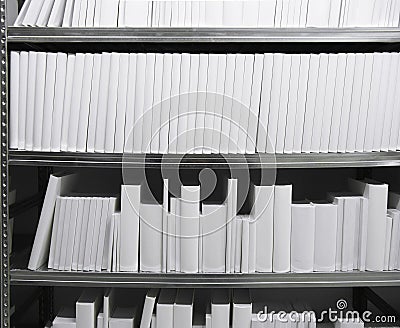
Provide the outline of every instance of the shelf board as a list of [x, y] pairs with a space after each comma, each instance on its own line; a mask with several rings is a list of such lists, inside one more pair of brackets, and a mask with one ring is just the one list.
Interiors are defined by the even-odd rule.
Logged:
[[113, 154], [89, 153], [57, 153], [37, 152], [9, 150], [9, 165], [16, 166], [39, 166], [62, 167], [91, 167], [114, 168], [126, 167], [133, 168], [154, 167], [175, 167], [179, 165], [180, 168], [249, 168], [253, 169], [262, 168], [270, 169], [275, 168], [329, 168], [352, 167], [387, 167], [400, 166], [400, 152], [349, 153], [345, 154], [279, 154], [275, 155], [269, 154], [235, 155], [176, 155], [171, 154], [165, 155], [159, 155], [153, 154], [145, 155], [135, 154], [131, 155]]
[[198, 42], [210, 43], [219, 42], [223, 43], [242, 42], [278, 42], [351, 42], [400, 42], [400, 29], [396, 28], [54, 28], [8, 27], [7, 32], [7, 40], [11, 43], [26, 42], [30, 43], [63, 42], [104, 42], [108, 43], [121, 42], [189, 43]]
[[357, 287], [400, 286], [400, 272], [348, 272], [326, 273], [295, 274], [291, 273], [283, 274], [270, 273], [266, 274], [164, 274], [142, 273], [72, 272], [62, 272], [49, 270], [33, 271], [14, 269], [10, 271], [11, 283], [15, 285], [64, 286], [75, 286], [102, 287], [106, 286], [125, 287], [162, 288], [212, 288], [216, 287], [223, 288], [286, 288], [309, 287]]

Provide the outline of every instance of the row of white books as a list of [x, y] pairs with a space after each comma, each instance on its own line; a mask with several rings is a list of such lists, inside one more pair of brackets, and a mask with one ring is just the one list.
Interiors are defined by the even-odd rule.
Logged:
[[393, 151], [400, 149], [400, 98], [396, 96], [400, 89], [400, 53], [282, 54], [176, 54], [134, 53], [70, 54], [21, 51], [11, 53], [10, 118], [10, 145], [12, 149], [59, 152], [142, 153], [305, 153]]
[[[278, 325], [283, 328], [289, 328], [297, 325], [306, 328], [315, 328], [319, 319], [309, 305], [299, 302], [287, 302], [281, 303], [264, 302], [258, 297], [253, 297], [249, 289], [238, 289], [232, 290], [218, 289], [201, 301], [203, 307], [198, 306], [200, 301], [196, 299], [196, 291], [192, 289], [150, 289], [147, 293], [142, 307], [135, 306], [132, 299], [128, 303], [121, 301], [121, 298], [127, 298], [127, 294], [123, 295], [114, 289], [108, 289], [103, 296], [97, 291], [86, 289], [76, 303], [75, 310], [67, 307], [63, 308], [53, 321], [52, 328], [132, 328], [136, 327], [145, 328], [170, 328], [177, 327], [210, 328], [214, 327], [221, 328], [272, 328]], [[353, 317], [347, 317], [344, 313], [335, 323], [335, 328], [365, 328], [362, 320], [356, 317], [353, 312]], [[124, 306], [119, 305], [124, 302]]]
[[253, 0], [239, 1], [235, 0], [221, 1], [168, 1], [90, 0], [26, 0], [15, 22], [15, 26], [61, 27], [220, 27], [337, 27], [395, 27], [399, 27], [400, 0]]
[[238, 179], [228, 179], [224, 203], [208, 204], [200, 201], [200, 186], [181, 186], [180, 198], [169, 197], [169, 179], [164, 179], [163, 204], [142, 202], [141, 185], [122, 185], [120, 212], [115, 198], [62, 197], [71, 181], [71, 176], [51, 176], [36, 234], [28, 268], [35, 271], [47, 263], [49, 269], [64, 270], [140, 272], [224, 273], [287, 272], [377, 271], [400, 270], [400, 194], [388, 193], [388, 185], [372, 181], [349, 180], [349, 192], [327, 194], [330, 202], [292, 202], [292, 185], [253, 186], [250, 194], [252, 208], [249, 215], [238, 215]]

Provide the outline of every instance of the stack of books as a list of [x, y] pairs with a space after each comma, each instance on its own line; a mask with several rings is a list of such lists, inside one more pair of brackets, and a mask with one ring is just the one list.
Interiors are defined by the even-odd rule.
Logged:
[[381, 27], [399, 27], [400, 2], [396, 0], [265, 0], [188, 1], [112, 0], [27, 0], [24, 5], [15, 23], [16, 26], [61, 27], [208, 27], [212, 28], [221, 27], [273, 27], [280, 28], [293, 27], [297, 28], [312, 27], [364, 27], [368, 26]]
[[374, 181], [349, 180], [349, 192], [328, 193], [328, 201], [292, 201], [292, 185], [258, 186], [253, 185], [249, 193], [251, 210], [247, 215], [239, 214], [237, 179], [228, 179], [223, 203], [210, 203], [200, 200], [200, 186], [180, 186], [180, 197], [170, 197], [168, 179], [164, 180], [163, 198], [162, 203], [144, 203], [140, 185], [122, 185], [120, 197], [69, 197], [67, 187], [72, 176], [51, 176], [31, 255], [28, 268], [35, 271], [47, 264], [48, 269], [75, 271], [108, 271], [168, 273], [172, 272], [191, 273], [294, 273], [346, 271], [377, 271], [400, 270], [400, 194], [388, 192], [388, 185]]
[[[315, 328], [320, 319], [310, 306], [305, 303], [288, 301], [280, 303], [270, 301], [253, 295], [249, 289], [237, 289], [233, 290], [219, 289], [207, 295], [201, 299], [197, 297], [196, 291], [192, 289], [152, 289], [147, 292], [143, 305], [138, 306], [139, 302], [134, 303], [133, 298], [127, 301], [127, 296], [113, 289], [108, 289], [103, 296], [94, 290], [85, 290], [76, 303], [75, 310], [67, 307], [62, 309], [53, 321], [53, 328], [118, 328], [122, 327], [159, 328], [187, 327], [200, 328], [210, 328], [214, 327], [223, 328], [250, 328], [273, 327], [277, 325], [283, 328], [287, 328], [299, 325], [306, 328]], [[364, 324], [361, 318], [362, 313], [357, 316], [353, 310], [351, 317], [347, 317], [347, 311], [342, 311], [335, 323], [335, 328], [363, 328]]]
[[20, 51], [11, 53], [10, 108], [10, 147], [14, 149], [53, 152], [144, 153], [192, 153], [199, 154], [222, 153], [240, 154], [265, 153], [306, 153], [394, 151], [400, 149], [400, 98], [396, 97], [400, 89], [400, 53], [281, 54], [277, 53], [255, 54], [188, 54], [134, 53], [70, 54]]

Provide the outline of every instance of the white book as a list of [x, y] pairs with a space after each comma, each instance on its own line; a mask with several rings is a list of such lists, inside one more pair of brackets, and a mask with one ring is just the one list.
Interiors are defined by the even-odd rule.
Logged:
[[94, 271], [96, 267], [96, 262], [97, 252], [99, 240], [101, 221], [101, 217], [103, 212], [103, 206], [107, 206], [108, 208], [107, 199], [96, 197], [95, 199], [96, 203], [96, 207], [93, 227], [92, 234], [91, 248], [88, 267], [88, 271]]
[[353, 89], [349, 120], [348, 124], [349, 126], [347, 135], [347, 139], [346, 152], [354, 152], [356, 147], [357, 131], [358, 125], [359, 127], [360, 110], [362, 91], [364, 79], [365, 54], [356, 54], [355, 62], [355, 66], [354, 77], [352, 88]]
[[296, 121], [296, 114], [298, 104], [299, 84], [299, 80], [301, 60], [301, 55], [295, 54], [291, 56], [291, 62], [290, 83], [288, 96], [287, 115], [287, 119], [285, 131], [284, 142], [284, 146], [283, 153], [292, 153], [293, 151], [294, 138]]
[[78, 24], [79, 27], [86, 27], [86, 20], [88, 11], [91, 11], [92, 9], [93, 8], [88, 9], [88, 1], [90, 0], [82, 0], [81, 5], [79, 17]]
[[113, 288], [107, 288], [105, 291], [103, 298], [103, 325], [97, 328], [109, 328], [109, 323], [112, 313], [114, 310], [116, 298], [115, 293], [116, 295], [116, 290]]
[[93, 238], [93, 232], [94, 230], [97, 212], [97, 202], [98, 202], [97, 198], [90, 198], [89, 205], [89, 212], [88, 223], [86, 239], [84, 256], [83, 265], [83, 270], [85, 271], [89, 271], [90, 269], [90, 262], [92, 250]]
[[74, 4], [74, 0], [66, 0], [65, 8], [62, 22], [61, 26], [64, 27], [71, 27], [72, 25], [73, 8]]
[[292, 215], [291, 240], [291, 272], [302, 273], [313, 272], [314, 267], [314, 248], [315, 242], [314, 238], [315, 232], [315, 208], [313, 204], [296, 204], [291, 205]]
[[[389, 151], [393, 151], [397, 150], [398, 142], [398, 137], [400, 125], [400, 115], [399, 111], [395, 110], [393, 112], [393, 117], [391, 125], [390, 139], [389, 144]], [[400, 87], [400, 80], [399, 76], [400, 70], [400, 63], [398, 63], [396, 77], [397, 75], [396, 82], [396, 89], [397, 91]], [[396, 97], [394, 104], [394, 108], [398, 108], [400, 104], [400, 100]], [[398, 57], [398, 60], [400, 60], [400, 57]]]
[[242, 26], [245, 27], [251, 27], [255, 28], [258, 27], [258, 19], [260, 7], [260, 1], [258, 0], [250, 0], [252, 1], [247, 1], [243, 2], [243, 17]]
[[230, 294], [228, 290], [221, 289], [213, 292], [211, 300], [211, 327], [229, 328], [230, 314]]
[[372, 152], [374, 148], [374, 131], [377, 118], [379, 111], [379, 91], [383, 69], [383, 54], [374, 53], [374, 62], [371, 85], [371, 89], [367, 120], [365, 140], [364, 141], [364, 152]]
[[189, 85], [189, 93], [188, 95], [189, 99], [188, 108], [187, 125], [187, 129], [185, 133], [186, 139], [186, 149], [188, 153], [195, 153], [195, 138], [196, 132], [197, 98], [197, 94], [199, 78], [199, 74], [200, 54], [191, 54], [190, 63], [190, 69], [189, 78], [190, 76]]
[[182, 240], [181, 241], [181, 272], [190, 273], [197, 273], [199, 270], [198, 266], [199, 258], [199, 234], [200, 230], [199, 223], [199, 218], [200, 186], [181, 186], [180, 214], [181, 218], [180, 224]]
[[243, 18], [243, 1], [235, 0], [231, 1], [224, 1], [223, 4], [223, 26], [226, 27], [236, 27], [241, 26]]
[[[25, 140], [24, 149], [29, 150], [33, 150], [33, 139], [34, 129], [35, 107], [36, 97], [35, 87], [28, 87], [27, 92], [26, 115], [25, 124]], [[29, 54], [28, 71], [27, 80], [28, 86], [36, 85], [37, 63], [38, 53], [30, 51]], [[43, 70], [46, 69], [42, 65]], [[38, 85], [40, 87], [40, 81]], [[39, 88], [38, 93], [39, 95]]]
[[63, 15], [65, 8], [66, 4], [66, 0], [55, 0], [54, 3], [53, 7], [50, 14], [47, 24], [48, 27], [60, 27], [62, 24], [63, 19]]
[[267, 144], [270, 143], [267, 132], [268, 131], [268, 120], [270, 108], [271, 91], [272, 83], [272, 76], [274, 64], [274, 54], [264, 54], [264, 66], [262, 76], [261, 98], [260, 103], [260, 112], [258, 121], [257, 138], [257, 152], [261, 153], [265, 153], [267, 149]]
[[117, 108], [118, 90], [119, 86], [118, 84], [119, 80], [120, 68], [120, 54], [116, 53], [111, 53], [110, 69], [110, 73], [109, 78], [108, 97], [106, 118], [105, 143], [104, 150], [106, 153], [110, 153], [114, 152], [114, 144], [116, 125], [115, 125], [117, 113]]
[[233, 237], [235, 241], [232, 245], [232, 251], [234, 255], [234, 259], [233, 264], [234, 264], [234, 268], [233, 272], [236, 273], [240, 273], [241, 271], [242, 255], [242, 246], [243, 226], [243, 222], [244, 216], [239, 216], [239, 215], [235, 217], [234, 225], [235, 227], [232, 232], [233, 232]]
[[114, 311], [112, 317], [110, 318], [109, 325], [110, 328], [134, 328], [136, 323], [136, 312], [137, 312], [136, 308], [132, 307], [117, 307]]
[[388, 271], [389, 269], [389, 261], [391, 245], [392, 233], [393, 224], [393, 220], [391, 216], [387, 216], [386, 221], [386, 229], [385, 246], [384, 265], [384, 271]]
[[281, 25], [282, 19], [283, 5], [283, 1], [277, 1], [276, 3], [275, 16], [274, 27], [282, 27]]
[[397, 210], [393, 209], [389, 209], [388, 212], [388, 216], [389, 214], [392, 219], [392, 235], [390, 247], [389, 258], [389, 263], [388, 268], [391, 272], [392, 271], [396, 269], [397, 260], [399, 256], [400, 233], [400, 212]]
[[149, 2], [147, 1], [126, 1], [125, 8], [125, 27], [149, 27], [148, 23], [149, 7]]
[[342, 153], [346, 152], [347, 137], [349, 129], [349, 122], [351, 109], [352, 91], [355, 70], [356, 58], [356, 54], [348, 54], [346, 70], [346, 74], [344, 82], [344, 90], [341, 116], [339, 134], [338, 148], [338, 152]]
[[257, 234], [256, 225], [256, 221], [252, 215], [250, 213], [249, 218], [249, 268], [249, 273], [255, 273], [256, 271], [256, 238]]
[[[168, 272], [172, 272], [176, 271], [176, 242], [175, 238], [176, 232], [175, 228], [176, 226], [176, 217], [175, 217], [176, 216], [171, 213], [173, 212], [167, 214], [167, 267], [166, 271]], [[172, 202], [172, 200], [176, 199], [172, 198], [171, 197], [171, 212], [173, 208], [175, 208], [176, 204]]]
[[276, 141], [278, 133], [279, 111], [280, 98], [281, 90], [282, 73], [284, 68], [283, 65], [284, 54], [273, 54], [273, 61], [274, 61], [272, 73], [272, 81], [271, 90], [270, 107], [268, 121], [267, 130], [267, 134], [266, 153], [275, 153]]
[[313, 130], [312, 130], [315, 113], [316, 106], [316, 102], [318, 86], [318, 78], [316, 78], [318, 75], [320, 63], [320, 55], [311, 54], [310, 57], [309, 70], [309, 74], [306, 106], [305, 115], [303, 129], [302, 146], [301, 151], [305, 153], [311, 153], [312, 134]]
[[120, 27], [125, 27], [125, 14], [126, 0], [120, 0], [118, 6], [118, 17], [117, 26]]
[[[104, 246], [107, 247], [107, 261], [106, 265], [105, 265], [108, 272], [109, 272], [113, 271], [113, 267], [115, 264], [114, 265], [116, 247], [118, 247], [118, 241], [121, 246], [120, 238], [119, 241], [115, 237], [116, 231], [118, 228], [118, 220], [121, 221], [120, 218], [121, 213], [114, 213], [109, 221], [107, 227], [108, 239], [107, 242], [109, 243]], [[119, 266], [119, 271], [123, 271], [120, 268]]]
[[[236, 56], [232, 54], [227, 54], [226, 71], [225, 81], [224, 86], [223, 109], [222, 114], [221, 135], [220, 146], [220, 153], [227, 154], [229, 151], [229, 146], [230, 126], [232, 114], [233, 99], [234, 81], [235, 76]], [[196, 120], [196, 130], [198, 125]], [[197, 119], [198, 114], [195, 118]], [[200, 78], [200, 71], [199, 76]]]
[[118, 16], [119, 0], [110, 0], [104, 1], [102, 0], [100, 3], [101, 9], [100, 22], [99, 26], [102, 27], [117, 27], [118, 25]]
[[94, 54], [85, 54], [84, 68], [83, 72], [83, 76], [82, 91], [80, 107], [79, 116], [78, 127], [77, 134], [78, 132], [76, 147], [76, 151], [81, 152], [85, 152], [87, 143], [88, 133], [88, 125], [90, 112], [90, 108], [92, 83], [94, 60]]
[[185, 1], [178, 1], [178, 17], [176, 27], [183, 27], [185, 26], [185, 22], [186, 6]]
[[174, 141], [174, 149], [176, 145], [176, 152], [182, 154], [186, 153], [187, 145], [186, 145], [188, 136], [187, 133], [187, 125], [189, 109], [189, 95], [190, 81], [191, 55], [187, 53], [183, 53], [181, 56], [180, 79], [179, 93], [178, 116], [177, 120], [177, 124], [176, 141]]
[[95, 328], [97, 323], [97, 316], [99, 311], [100, 303], [100, 298], [97, 290], [93, 289], [85, 289], [83, 293], [80, 297], [76, 303], [76, 328]]
[[256, 231], [256, 257], [255, 268], [256, 272], [272, 272], [273, 254], [273, 240], [274, 196], [274, 186], [253, 186], [254, 198], [251, 213], [255, 221]]
[[227, 55], [221, 53], [218, 57], [217, 87], [216, 92], [214, 117], [213, 130], [212, 143], [213, 149], [216, 153], [220, 153], [221, 137], [222, 126], [223, 114], [224, 100], [225, 88], [226, 74], [227, 60]]
[[168, 246], [168, 225], [169, 203], [169, 186], [168, 179], [163, 179], [163, 192], [162, 215], [162, 268], [162, 272], [165, 273], [167, 272], [167, 264], [168, 260], [167, 259], [169, 251]]
[[315, 210], [315, 224], [314, 259], [313, 270], [319, 272], [332, 272], [335, 270], [337, 231], [338, 206], [334, 204], [324, 203], [313, 203]]
[[237, 213], [237, 179], [228, 179], [227, 190], [227, 195], [226, 202], [227, 206], [226, 227], [226, 248], [225, 267], [226, 273], [233, 273], [232, 269], [233, 265], [234, 253], [232, 255], [232, 244], [234, 244], [232, 236], [233, 236], [232, 231], [233, 229], [234, 219]]
[[72, 263], [71, 268], [73, 271], [77, 271], [78, 269], [79, 254], [81, 246], [82, 238], [83, 227], [85, 223], [83, 220], [84, 220], [84, 216], [85, 200], [83, 197], [78, 197], [77, 201], [78, 205], [77, 209], [76, 224], [74, 240], [72, 256]]
[[290, 12], [290, 7], [294, 7], [292, 6], [294, 5], [290, 6], [290, 0], [283, 0], [282, 3], [282, 7], [280, 23], [280, 27], [284, 28], [289, 26], [288, 25]]
[[391, 54], [387, 53], [382, 54], [383, 58], [382, 74], [381, 76], [378, 99], [378, 107], [380, 110], [376, 116], [376, 120], [375, 124], [373, 144], [373, 151], [380, 151], [382, 148], [382, 139], [384, 127], [384, 123], [385, 119], [384, 115], [380, 115], [382, 108], [386, 108], [387, 100], [387, 92], [389, 88], [389, 80], [391, 68]]
[[168, 152], [169, 124], [170, 124], [169, 120], [171, 101], [170, 97], [171, 93], [172, 73], [172, 54], [163, 54], [164, 58], [162, 79], [162, 94], [161, 99], [162, 99], [160, 111], [160, 126], [159, 137], [160, 141], [159, 148], [159, 153], [163, 154]]
[[342, 267], [342, 256], [343, 234], [343, 225], [345, 206], [345, 197], [334, 195], [336, 194], [330, 194], [330, 199], [337, 207], [337, 219], [336, 242], [336, 246], [335, 267], [335, 271], [340, 271]]
[[[64, 224], [66, 215], [65, 216], [66, 210], [66, 206], [67, 204], [66, 197], [59, 197], [60, 199], [60, 207], [59, 220], [57, 229], [56, 234], [56, 241], [54, 254], [53, 265], [53, 269], [58, 270], [60, 265], [60, 261], [62, 245], [63, 233]], [[49, 257], [49, 264], [51, 264], [50, 261], [50, 254]], [[51, 253], [51, 248], [50, 251]]]
[[278, 114], [277, 129], [276, 134], [275, 149], [275, 153], [279, 153], [282, 154], [284, 150], [284, 143], [287, 117], [288, 105], [289, 89], [291, 77], [290, 75], [291, 71], [291, 61], [292, 55], [285, 54], [283, 57], [282, 76], [287, 76], [290, 78], [281, 78], [281, 86], [279, 101]]
[[77, 228], [76, 230], [77, 225], [77, 221], [79, 209], [79, 198], [77, 197], [71, 197], [72, 202], [69, 220], [70, 220], [69, 227], [67, 243], [67, 248], [65, 264], [64, 269], [66, 271], [72, 271], [73, 253], [75, 249], [75, 241], [77, 241]]
[[371, 271], [382, 271], [384, 266], [385, 237], [386, 231], [386, 227], [383, 223], [386, 217], [388, 193], [388, 185], [384, 184], [364, 182], [354, 180], [350, 180], [349, 185], [352, 190], [362, 195], [368, 199], [368, 221], [367, 244], [366, 270]]
[[20, 82], [20, 53], [16, 51], [11, 51], [10, 60], [10, 97], [9, 95], [10, 103], [10, 123], [9, 141], [9, 145], [11, 149], [18, 149], [18, 139], [19, 133], [18, 128], [19, 120], [19, 104]]
[[241, 239], [242, 237], [241, 250], [241, 267], [240, 272], [243, 273], [249, 273], [249, 259], [250, 237], [250, 220], [249, 216], [245, 216], [242, 221], [242, 234]]
[[66, 204], [63, 223], [62, 232], [61, 248], [59, 256], [59, 259], [58, 270], [63, 271], [65, 270], [68, 244], [69, 228], [71, 215], [72, 203], [73, 201], [71, 197], [66, 197]]
[[73, 89], [74, 71], [76, 55], [68, 54], [66, 76], [64, 94], [64, 98], [62, 120], [62, 124], [60, 146], [60, 151], [68, 151], [68, 138], [69, 124], [71, 109], [72, 93]]
[[26, 120], [28, 115], [27, 112], [28, 108], [27, 103], [28, 81], [27, 77], [29, 70], [29, 56], [30, 56], [28, 52], [23, 51], [20, 53], [19, 68], [19, 88], [18, 99], [19, 97], [18, 106], [18, 149], [25, 149], [26, 129], [25, 130]]
[[204, 94], [205, 100], [204, 120], [203, 139], [203, 152], [208, 154], [216, 152], [216, 146], [212, 145], [213, 129], [213, 125], [215, 117], [214, 115], [216, 102], [217, 79], [218, 69], [218, 54], [209, 54], [208, 57], [207, 82], [206, 90], [207, 94]]
[[156, 310], [158, 322], [162, 322], [164, 328], [174, 328], [174, 303], [176, 295], [176, 289], [161, 289], [159, 297], [156, 306]]
[[177, 293], [175, 300], [173, 314], [173, 322], [174, 320], [173, 328], [191, 328], [193, 320], [193, 308], [194, 290], [190, 289], [180, 289]]
[[[175, 212], [171, 213], [175, 216], [175, 238], [176, 246], [175, 248], [176, 272], [181, 272], [181, 212], [180, 199], [176, 198], [175, 205], [176, 206], [170, 210]], [[171, 200], [171, 207], [173, 203]]]
[[79, 25], [79, 21], [81, 9], [83, 1], [77, 1], [73, 3], [72, 16], [71, 27], [78, 27]]
[[55, 207], [54, 221], [52, 227], [51, 239], [50, 246], [48, 262], [47, 268], [48, 266], [49, 270], [54, 268], [54, 264], [55, 254], [57, 247], [58, 231], [59, 227], [63, 222], [61, 217], [60, 216], [61, 209], [62, 205], [62, 199], [61, 197], [57, 197]]
[[52, 129], [53, 117], [55, 90], [56, 75], [57, 67], [57, 59], [58, 55], [55, 53], [48, 53], [47, 56], [46, 74], [46, 78], [44, 96], [43, 120], [42, 125], [41, 131], [39, 130], [41, 135], [39, 138], [39, 133], [35, 132], [34, 145], [36, 142], [36, 148], [48, 152], [51, 150], [51, 137]]
[[35, 3], [35, 5], [29, 5], [25, 14], [25, 16], [22, 22], [23, 27], [24, 26], [36, 26], [38, 18], [39, 18], [40, 12], [45, 1], [46, 0], [40, 0]]
[[331, 0], [331, 5], [329, 17], [329, 27], [335, 28], [339, 27], [341, 11], [342, 11], [342, 0], [333, 0], [332, 2]]
[[96, 27], [100, 27], [101, 13], [102, 5], [102, 1], [104, 0], [95, 0], [95, 7], [93, 11], [93, 26]]
[[245, 59], [243, 81], [243, 85], [242, 94], [240, 102], [241, 103], [240, 110], [239, 128], [238, 139], [238, 151], [241, 155], [246, 153], [246, 146], [248, 136], [250, 111], [252, 91], [252, 85], [254, 65], [254, 55], [245, 55]]
[[104, 203], [101, 218], [99, 241], [97, 252], [96, 261], [96, 271], [101, 271], [103, 266], [106, 268], [106, 264], [108, 256], [108, 248], [106, 247], [108, 239], [106, 238], [107, 234], [107, 227], [109, 220], [111, 220], [112, 216], [116, 209], [116, 198], [111, 196], [108, 200], [108, 206], [104, 206]]
[[252, 309], [252, 303], [250, 295], [250, 291], [247, 289], [235, 289], [233, 293], [233, 307], [232, 314], [233, 312], [232, 321], [232, 328], [250, 328], [251, 323]]
[[361, 94], [361, 99], [359, 115], [357, 130], [355, 150], [357, 152], [363, 152], [366, 135], [368, 133], [366, 129], [367, 125], [370, 101], [372, 82], [372, 78], [374, 66], [374, 54], [365, 54], [365, 62], [364, 67], [363, 82]]
[[159, 293], [159, 289], [150, 289], [147, 293], [145, 298], [142, 315], [140, 324], [140, 328], [150, 328], [153, 313], [156, 301], [157, 298]]
[[117, 214], [113, 216], [114, 221], [113, 236], [113, 244], [111, 260], [111, 271], [114, 272], [119, 272], [120, 270], [120, 244], [120, 215]]
[[328, 25], [330, 14], [330, 1], [328, 0], [309, 0], [308, 4], [307, 23], [307, 27], [328, 27]]
[[242, 110], [241, 100], [243, 87], [244, 85], [245, 63], [246, 56], [243, 54], [237, 54], [236, 56], [235, 75], [234, 82], [231, 118], [229, 140], [229, 153], [235, 154], [239, 152], [238, 143], [239, 139], [240, 121], [240, 114]]
[[201, 234], [203, 241], [203, 263], [202, 272], [207, 273], [225, 273], [225, 261], [226, 239], [226, 225], [227, 209], [226, 205], [219, 205], [203, 204], [201, 224]]
[[172, 55], [172, 68], [171, 87], [171, 91], [170, 95], [171, 99], [170, 106], [169, 130], [169, 134], [168, 153], [176, 153], [177, 149], [178, 135], [177, 136], [178, 131], [179, 109], [179, 105], [180, 97], [179, 92], [181, 76], [181, 65], [182, 55], [176, 53]]
[[[133, 136], [133, 131], [135, 119], [135, 113], [134, 109], [136, 98], [136, 88], [137, 54], [131, 53], [129, 56], [129, 71], [127, 85], [125, 119], [124, 134], [123, 139], [124, 144], [123, 153], [132, 153], [134, 141]], [[121, 88], [118, 89], [122, 94]], [[122, 102], [120, 103], [122, 108]]]
[[105, 153], [105, 148], [107, 119], [108, 103], [110, 83], [110, 73], [111, 61], [112, 53], [102, 53], [101, 56], [100, 80], [98, 96], [98, 104], [96, 126], [94, 149], [96, 152]]
[[73, 78], [72, 94], [71, 95], [72, 99], [70, 105], [70, 110], [68, 128], [68, 136], [66, 140], [67, 151], [72, 152], [76, 152], [77, 141], [78, 137], [78, 128], [80, 116], [80, 111], [83, 81], [85, 54], [81, 53], [77, 53], [75, 59], [75, 64]]
[[152, 124], [150, 152], [153, 153], [160, 153], [160, 140], [161, 118], [162, 98], [163, 76], [164, 54], [156, 54], [156, 58], [154, 78], [154, 84], [153, 107]]
[[90, 94], [90, 102], [89, 111], [88, 126], [87, 137], [86, 150], [89, 152], [94, 152], [95, 150], [96, 133], [97, 127], [97, 122], [99, 98], [100, 77], [102, 62], [102, 54], [95, 54], [94, 57], [92, 79], [92, 84]]
[[391, 52], [391, 59], [389, 81], [389, 87], [387, 91], [387, 97], [384, 115], [384, 123], [383, 127], [382, 140], [381, 151], [389, 151], [390, 142], [391, 126], [392, 125], [394, 109], [396, 89], [397, 74], [398, 68], [399, 55]]
[[44, 200], [34, 241], [28, 265], [28, 269], [32, 270], [36, 270], [46, 263], [48, 259], [49, 250], [51, 238], [51, 234], [56, 200], [58, 196], [63, 195], [70, 190], [74, 182], [75, 175], [51, 175], [49, 181]]
[[346, 74], [347, 58], [347, 54], [338, 53], [336, 80], [334, 94], [333, 106], [331, 122], [328, 152], [337, 152], [338, 150], [339, 138], [341, 126], [341, 118], [343, 99], [344, 93], [344, 89]]
[[83, 204], [82, 223], [80, 239], [78, 257], [77, 271], [81, 271], [83, 270], [84, 260], [85, 251], [87, 246], [87, 237], [89, 224], [90, 206], [91, 202], [90, 198], [86, 197], [83, 200]]
[[264, 55], [259, 54], [255, 54], [254, 63], [254, 72], [252, 82], [251, 96], [249, 117], [248, 124], [248, 132], [246, 144], [246, 153], [253, 154], [256, 152], [257, 142], [257, 133], [258, 123], [260, 112], [261, 94], [262, 90], [263, 74], [264, 59]]
[[[98, 1], [94, 0], [86, 0], [88, 1], [87, 8], [85, 24], [86, 27], [94, 27], [95, 19], [96, 2]], [[97, 24], [97, 21], [96, 22]]]
[[205, 26], [210, 27], [222, 27], [223, 25], [224, 5], [224, 1], [216, 0], [218, 1], [205, 1]]
[[274, 242], [273, 255], [273, 272], [281, 273], [290, 271], [290, 255], [291, 223], [291, 207], [290, 207], [292, 200], [292, 185], [275, 185], [274, 202], [274, 227], [273, 225], [274, 233], [273, 238]]
[[31, 0], [28, 0], [24, 2], [20, 11], [13, 25], [14, 26], [23, 26], [23, 22], [25, 18], [27, 12], [31, 4]]
[[139, 241], [139, 236], [140, 218], [139, 214], [140, 208], [140, 185], [132, 186], [134, 185], [123, 185], [121, 189], [121, 252], [120, 259], [121, 271], [128, 271], [133, 272], [138, 271]]
[[144, 98], [143, 113], [143, 117], [139, 118], [139, 123], [143, 124], [142, 133], [142, 140], [141, 153], [149, 153], [151, 145], [151, 130], [153, 111], [154, 79], [156, 58], [156, 54], [152, 53], [146, 53], [146, 65], [144, 87]]
[[360, 199], [357, 197], [346, 197], [344, 205], [343, 224], [342, 249], [342, 260], [341, 271], [352, 271], [354, 266], [353, 264], [354, 258], [355, 242], [354, 238], [356, 233], [356, 223], [359, 218], [359, 213]]
[[158, 204], [142, 204], [140, 206], [140, 233], [139, 240], [140, 242], [139, 247], [140, 271], [145, 272], [162, 272], [162, 206]]
[[328, 61], [326, 88], [323, 110], [322, 124], [321, 137], [319, 149], [319, 152], [328, 153], [329, 149], [330, 134], [331, 130], [333, 113], [334, 107], [335, 89], [337, 77], [338, 65], [338, 60], [339, 56], [335, 54], [329, 54]]
[[368, 199], [364, 197], [360, 197], [360, 222], [358, 244], [359, 242], [358, 248], [359, 246], [358, 266], [358, 270], [361, 271], [365, 271], [366, 269], [366, 263], [367, 241], [368, 218]]
[[329, 60], [329, 54], [320, 54], [320, 64], [318, 74], [318, 80], [317, 84], [318, 88], [317, 90], [315, 107], [314, 118], [312, 127], [311, 152], [316, 153], [320, 152], [320, 148], [322, 132], [322, 128], [324, 116], [325, 105], [326, 93], [327, 79]]
[[171, 1], [171, 12], [170, 27], [177, 27], [178, 23], [178, 1], [176, 0], [175, 1]]
[[107, 220], [109, 213], [109, 207], [111, 202], [111, 198], [103, 198], [99, 201], [101, 201], [101, 211], [97, 213], [95, 228], [94, 241], [92, 248], [91, 261], [90, 265], [93, 270], [97, 271], [101, 271], [103, 255], [104, 246], [105, 238], [105, 232]]
[[[192, 1], [192, 7], [191, 5], [192, 10], [191, 15], [191, 26], [194, 27], [199, 27], [200, 19], [200, 5], [201, 1]], [[205, 12], [205, 7], [204, 10]]]
[[260, 0], [259, 4], [258, 19], [258, 27], [274, 27], [276, 1], [272, 0]]

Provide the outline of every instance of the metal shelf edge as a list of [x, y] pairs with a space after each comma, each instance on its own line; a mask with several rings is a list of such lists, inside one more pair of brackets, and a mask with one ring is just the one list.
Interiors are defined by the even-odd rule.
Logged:
[[193, 42], [400, 42], [400, 28], [394, 28], [72, 28], [8, 27], [7, 32], [7, 40], [12, 43], [25, 42], [31, 43], [60, 42], [156, 42], [176, 42], [180, 43]]
[[11, 270], [11, 284], [18, 285], [61, 286], [88, 286], [97, 287], [104, 286], [137, 287], [200, 288], [228, 288], [232, 287], [239, 288], [250, 288], [255, 287], [262, 288], [327, 287], [358, 287], [367, 286], [371, 287], [384, 286], [400, 286], [400, 272], [349, 272], [297, 274], [290, 273], [286, 274], [176, 274], [128, 273], [110, 273], [104, 272], [96, 273], [41, 271]]

